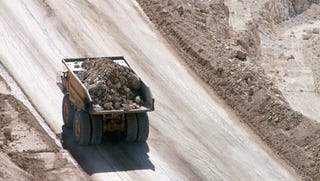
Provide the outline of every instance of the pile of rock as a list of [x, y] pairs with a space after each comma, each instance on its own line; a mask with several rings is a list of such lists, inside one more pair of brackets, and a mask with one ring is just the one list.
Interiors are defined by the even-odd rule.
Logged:
[[82, 67], [85, 71], [78, 73], [78, 76], [87, 88], [91, 97], [93, 101], [95, 109], [116, 110], [127, 110], [136, 109], [140, 108], [143, 104], [143, 100], [139, 94], [139, 90], [141, 87], [141, 80], [130, 68], [126, 67], [114, 62], [110, 59], [106, 58], [96, 58], [98, 59], [90, 60], [88, 59], [83, 62]]
[[12, 129], [10, 128], [5, 127], [5, 128], [0, 129], [0, 149], [4, 147], [6, 145], [8, 145], [8, 142], [12, 141], [12, 134], [11, 136]]

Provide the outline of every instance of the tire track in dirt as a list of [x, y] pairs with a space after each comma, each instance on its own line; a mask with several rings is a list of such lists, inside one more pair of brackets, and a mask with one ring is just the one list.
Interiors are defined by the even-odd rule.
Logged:
[[[122, 45], [125, 44], [127, 48], [127, 44], [131, 44], [128, 42], [132, 41], [128, 38], [128, 40], [125, 35], [119, 33], [117, 34], [116, 35], [116, 36], [120, 35], [119, 37], [114, 40], [117, 41]], [[104, 19], [102, 20], [107, 21], [111, 21], [107, 19], [109, 18], [101, 18], [101, 19], [99, 18], [98, 20]], [[110, 25], [113, 24], [117, 24], [114, 22], [109, 22], [111, 23], [106, 23]], [[143, 57], [139, 56], [141, 57], [137, 57], [137, 61], [138, 60], [142, 58], [143, 60]], [[190, 109], [189, 111], [187, 109], [186, 111], [186, 115], [188, 115], [188, 113], [187, 112], [190, 112]], [[195, 137], [195, 141], [196, 140], [202, 139], [200, 138]], [[202, 147], [198, 149], [205, 149], [201, 146]], [[212, 149], [212, 147], [210, 151], [208, 150], [206, 150], [210, 152], [211, 152]], [[96, 12], [100, 10], [98, 10], [93, 11]], [[101, 15], [103, 14], [99, 13], [97, 14]], [[88, 7], [86, 4], [85, 7]], [[112, 8], [116, 8], [118, 7], [114, 7]], [[132, 47], [128, 47], [129, 49]], [[100, 22], [99, 24], [101, 24]], [[195, 133], [194, 135], [196, 135]], [[214, 153], [210, 153], [212, 154]], [[186, 157], [185, 159], [187, 159]], [[117, 30], [116, 31], [117, 33]], [[122, 41], [124, 42], [121, 42]]]
[[[40, 71], [42, 75], [44, 75], [47, 77], [52, 77], [56, 75], [51, 73], [53, 72], [47, 71], [47, 66], [41, 61], [47, 58], [41, 50], [41, 48], [34, 39], [29, 39], [27, 40], [22, 37], [27, 36], [32, 37], [32, 33], [28, 32], [20, 23], [11, 12], [5, 9], [6, 7], [5, 5], [1, 5], [1, 14], [2, 22], [8, 22], [7, 26], [12, 30], [16, 29], [16, 31], [12, 31], [8, 33], [4, 31], [1, 33], [2, 37], [1, 38], [5, 43], [8, 47], [2, 47], [1, 55], [1, 61], [4, 66], [8, 69], [11, 75], [12, 75], [19, 85], [21, 88], [21, 81], [24, 79], [22, 75], [17, 75], [12, 72], [8, 67], [10, 67], [11, 62], [18, 61], [23, 61], [22, 57], [21, 60], [18, 54], [15, 59], [9, 61], [6, 55], [8, 50], [4, 50], [11, 46], [16, 46], [14, 47], [18, 53], [21, 49], [25, 50], [29, 50], [28, 53], [24, 52], [20, 56], [24, 57], [29, 57], [30, 59], [37, 60], [40, 64], [32, 64], [28, 61], [22, 62], [30, 67], [31, 66]], [[47, 82], [39, 82], [36, 87], [32, 87], [31, 89], [42, 89], [43, 87], [38, 85], [43, 83], [47, 85]], [[18, 38], [19, 45], [11, 42], [14, 42], [11, 37]], [[31, 74], [26, 75], [27, 76], [31, 76], [35, 79], [37, 78]], [[40, 108], [34, 104], [37, 109]], [[26, 66], [22, 69], [26, 70]], [[41, 113], [40, 111], [41, 116], [45, 116]], [[26, 90], [23, 91], [26, 93]]]
[[[64, 22], [62, 17], [61, 17], [59, 13], [58, 15], [55, 11], [51, 6], [46, 0], [37, 0], [40, 5], [47, 13], [48, 18], [53, 19], [56, 23], [55, 25], [57, 30], [66, 42], [68, 42], [70, 47], [74, 48], [77, 52], [80, 55], [85, 57], [88, 56], [88, 52], [90, 52], [90, 50], [88, 50], [88, 47], [85, 47], [81, 46], [86, 44], [84, 43], [80, 43], [81, 41], [80, 35], [78, 33], [76, 37], [75, 34], [76, 31], [77, 33], [77, 29], [70, 27], [66, 24]], [[45, 31], [46, 31], [45, 28], [41, 28]], [[39, 22], [39, 26], [42, 27], [40, 23]], [[49, 37], [47, 33], [46, 33], [49, 38], [51, 39], [51, 37]]]

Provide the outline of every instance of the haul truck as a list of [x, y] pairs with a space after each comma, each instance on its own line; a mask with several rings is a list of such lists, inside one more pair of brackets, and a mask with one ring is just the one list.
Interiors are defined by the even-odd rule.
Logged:
[[115, 132], [120, 133], [122, 139], [129, 142], [143, 142], [147, 140], [149, 132], [149, 122], [147, 112], [154, 110], [154, 99], [148, 86], [141, 80], [141, 88], [138, 90], [144, 101], [143, 105], [139, 109], [124, 110], [104, 110], [98, 109], [93, 105], [93, 101], [88, 90], [80, 80], [77, 75], [79, 73], [84, 70], [80, 65], [86, 60], [95, 60], [101, 58], [109, 58], [114, 62], [132, 69], [124, 58], [125, 57], [95, 57], [91, 58], [71, 58], [63, 59], [62, 62], [66, 68], [61, 74], [61, 79], [62, 89], [64, 94], [62, 106], [62, 111], [64, 126], [70, 129], [73, 129], [73, 136], [76, 143], [81, 145], [96, 144], [100, 144], [105, 133], [113, 133]]

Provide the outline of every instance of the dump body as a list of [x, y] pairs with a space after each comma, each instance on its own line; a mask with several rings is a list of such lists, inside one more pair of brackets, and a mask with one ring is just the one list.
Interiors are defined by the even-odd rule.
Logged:
[[[145, 103], [139, 109], [135, 109], [125, 110], [126, 109], [118, 110], [107, 110], [95, 109], [93, 105], [93, 101], [90, 95], [88, 90], [80, 80], [77, 75], [80, 72], [85, 70], [81, 68], [82, 63], [86, 60], [95, 60], [100, 57], [95, 57], [91, 58], [77, 58], [63, 59], [62, 61], [68, 71], [63, 72], [62, 79], [62, 83], [64, 90], [69, 94], [69, 98], [72, 103], [77, 109], [81, 109], [88, 112], [93, 115], [108, 114], [117, 114], [136, 113], [140, 113], [152, 111], [154, 110], [154, 100], [152, 96], [151, 92], [148, 86], [141, 80], [141, 87], [139, 91]], [[130, 68], [134, 72], [124, 58], [125, 57], [102, 57], [103, 58], [108, 58], [117, 63], [121, 65]]]

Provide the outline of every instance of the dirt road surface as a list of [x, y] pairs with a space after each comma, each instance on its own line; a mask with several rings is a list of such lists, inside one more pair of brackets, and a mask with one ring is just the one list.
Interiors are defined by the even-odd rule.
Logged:
[[298, 178], [281, 164], [279, 160], [263, 149], [249, 133], [238, 124], [238, 119], [205, 90], [201, 83], [192, 76], [187, 68], [181, 63], [174, 50], [160, 37], [153, 26], [147, 19], [135, 1], [65, 1], [61, 0], [51, 1], [1, 1], [0, 8], [0, 61], [17, 81], [33, 104], [56, 133], [60, 133], [62, 124], [61, 115], [61, 106], [62, 94], [56, 85], [55, 79], [57, 71], [61, 70], [60, 58], [67, 57], [124, 55], [134, 69], [151, 88], [156, 100], [156, 111], [150, 114], [151, 132], [150, 138], [146, 144], [107, 143], [103, 145], [94, 147], [78, 147], [69, 139], [70, 132], [64, 129], [65, 145], [77, 160], [94, 180], [245, 180], [294, 180]]

